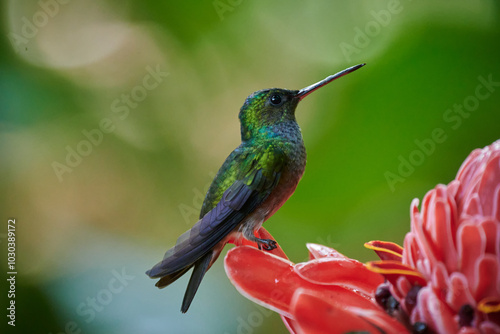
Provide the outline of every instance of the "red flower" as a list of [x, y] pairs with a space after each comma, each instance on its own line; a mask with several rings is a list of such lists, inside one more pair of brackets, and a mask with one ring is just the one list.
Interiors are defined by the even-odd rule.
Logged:
[[[483, 149], [473, 151], [461, 167], [455, 180], [446, 186], [439, 185], [425, 195], [420, 213], [417, 199], [411, 203], [411, 232], [407, 234], [403, 248], [390, 242], [374, 241], [367, 243], [367, 247], [376, 251], [381, 260], [364, 264], [348, 258], [334, 250], [321, 245], [309, 244], [310, 261], [297, 264], [290, 262], [280, 248], [267, 252], [257, 250], [255, 244], [244, 241], [249, 246], [237, 247], [229, 251], [225, 259], [226, 272], [231, 281], [242, 294], [254, 301], [281, 314], [284, 322], [291, 333], [344, 333], [356, 331], [375, 333], [406, 333], [410, 330], [419, 333], [500, 333], [500, 140]], [[273, 238], [262, 228], [259, 232], [261, 238]]]
[[384, 275], [389, 283], [386, 287], [399, 304], [396, 316], [407, 319], [411, 324], [422, 323], [437, 333], [500, 333], [500, 140], [485, 148], [473, 151], [460, 168], [456, 179], [446, 186], [439, 185], [425, 195], [420, 213], [417, 198], [411, 203], [411, 231], [406, 235], [401, 256], [388, 258], [384, 255], [386, 247], [375, 242], [367, 243], [368, 248], [374, 248], [383, 260], [369, 263], [368, 267]]
[[[280, 247], [268, 253], [249, 246], [236, 247], [229, 251], [225, 259], [226, 273], [240, 293], [257, 303], [281, 314], [284, 322], [291, 333], [345, 333], [353, 330], [377, 333], [406, 333], [405, 327], [387, 314], [374, 300], [375, 289], [384, 281], [382, 276], [367, 269], [365, 265], [355, 260], [350, 259], [330, 248], [315, 244], [307, 244], [311, 261], [295, 264], [288, 260]], [[259, 231], [259, 238], [273, 238], [262, 227]]]

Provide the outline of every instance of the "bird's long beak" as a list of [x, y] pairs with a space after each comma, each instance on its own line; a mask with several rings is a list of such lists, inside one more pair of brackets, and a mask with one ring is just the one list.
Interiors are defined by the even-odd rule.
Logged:
[[301, 100], [308, 95], [319, 88], [335, 80], [364, 66], [366, 64], [364, 63], [362, 64], [356, 65], [343, 70], [333, 75], [331, 75], [324, 79], [318, 82], [300, 90], [296, 95], [299, 99], [300, 100]]

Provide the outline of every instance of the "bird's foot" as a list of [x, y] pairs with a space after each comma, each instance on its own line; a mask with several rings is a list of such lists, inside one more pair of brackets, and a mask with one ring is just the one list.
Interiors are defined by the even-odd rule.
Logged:
[[261, 250], [263, 249], [267, 251], [270, 251], [276, 248], [277, 248], [277, 242], [271, 239], [257, 239], [256, 241], [258, 245], [259, 250]]

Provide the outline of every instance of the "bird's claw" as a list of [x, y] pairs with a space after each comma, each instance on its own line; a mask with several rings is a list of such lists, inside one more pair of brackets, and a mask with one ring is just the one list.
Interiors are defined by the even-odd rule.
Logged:
[[271, 239], [258, 239], [257, 242], [259, 250], [261, 250], [263, 249], [267, 251], [270, 251], [276, 248], [277, 248], [277, 242]]

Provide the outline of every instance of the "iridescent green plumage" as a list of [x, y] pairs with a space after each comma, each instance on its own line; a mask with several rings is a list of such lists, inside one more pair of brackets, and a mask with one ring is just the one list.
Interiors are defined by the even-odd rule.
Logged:
[[[257, 170], [261, 170], [265, 177], [272, 178], [270, 174], [280, 171], [291, 150], [297, 149], [293, 145], [299, 144], [303, 146], [301, 133], [295, 119], [295, 109], [299, 100], [293, 98], [298, 91], [291, 91], [280, 89], [269, 89], [256, 92], [249, 96], [241, 109], [240, 116], [242, 144], [231, 153], [219, 170], [208, 191], [200, 213], [200, 219], [219, 202], [224, 192], [237, 180], [247, 179], [246, 183], [252, 181], [252, 175]], [[282, 104], [278, 106], [270, 105], [269, 98], [274, 95], [282, 96]], [[290, 131], [282, 131], [286, 128], [290, 128]], [[287, 138], [290, 134], [295, 138]]]
[[299, 102], [310, 93], [337, 78], [360, 68], [362, 64], [347, 69], [299, 91], [273, 88], [255, 92], [248, 97], [240, 110], [241, 136], [242, 142], [227, 158], [214, 179], [208, 191], [201, 210], [200, 219], [189, 231], [180, 236], [175, 246], [166, 252], [164, 259], [147, 272], [151, 278], [161, 278], [155, 285], [161, 288], [167, 286], [176, 280], [192, 267], [194, 268], [180, 311], [186, 312], [205, 273], [218, 257], [224, 246], [230, 240], [236, 240], [243, 237], [258, 244], [260, 248], [268, 250], [276, 248], [275, 240], [260, 239], [255, 236], [255, 231], [284, 204], [293, 193], [304, 172], [306, 161], [305, 149], [300, 129], [295, 118], [295, 110]]

